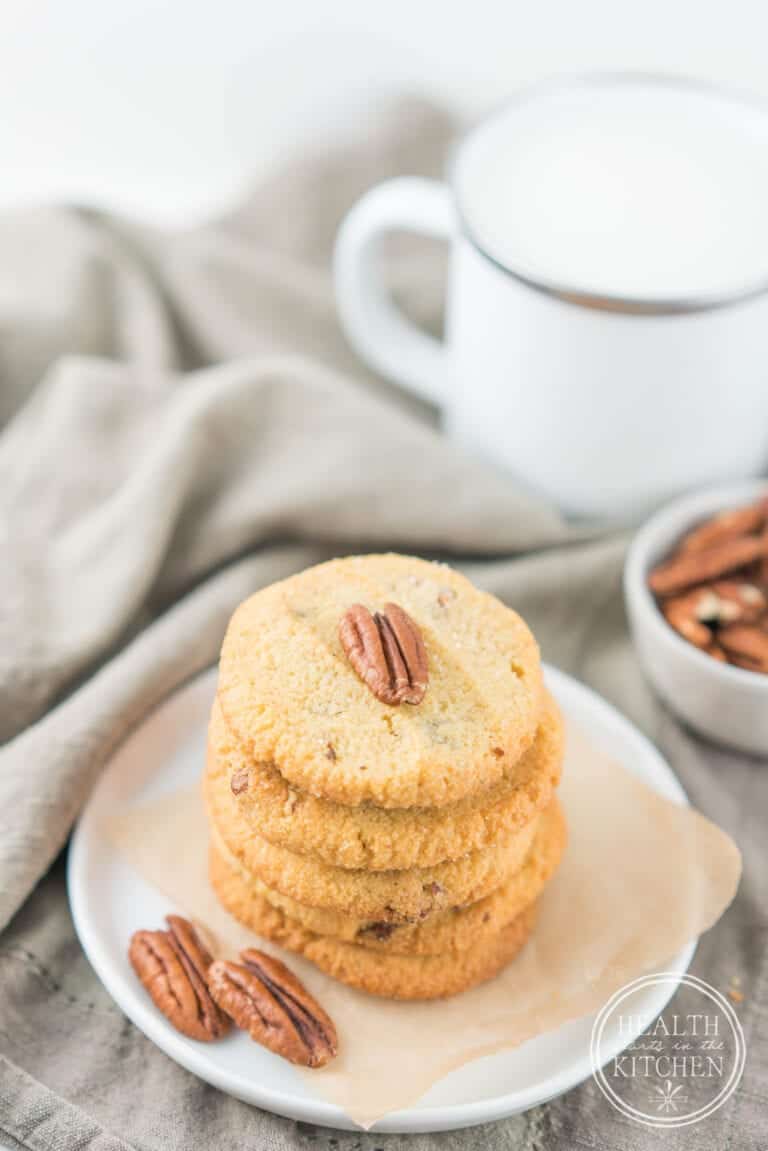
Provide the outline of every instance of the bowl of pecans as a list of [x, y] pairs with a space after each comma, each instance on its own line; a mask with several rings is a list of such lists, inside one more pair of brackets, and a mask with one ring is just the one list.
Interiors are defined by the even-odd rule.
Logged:
[[625, 568], [624, 587], [631, 630], [643, 668], [660, 696], [691, 727], [711, 739], [754, 754], [768, 755], [768, 484], [764, 480], [687, 496], [663, 508], [644, 525], [631, 544]]

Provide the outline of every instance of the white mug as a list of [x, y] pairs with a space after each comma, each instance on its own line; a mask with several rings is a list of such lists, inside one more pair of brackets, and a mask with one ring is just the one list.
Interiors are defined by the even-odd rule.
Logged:
[[[535, 88], [470, 132], [455, 151], [450, 184], [403, 177], [373, 189], [355, 205], [339, 230], [335, 258], [335, 282], [341, 322], [352, 345], [376, 370], [442, 408], [447, 433], [507, 468], [570, 514], [613, 517], [639, 513], [679, 491], [701, 484], [755, 475], [768, 461], [768, 112], [756, 102], [690, 81], [629, 75], [568, 80]], [[444, 343], [421, 331], [395, 308], [382, 282], [377, 257], [383, 233], [400, 230], [443, 237], [452, 243]]]

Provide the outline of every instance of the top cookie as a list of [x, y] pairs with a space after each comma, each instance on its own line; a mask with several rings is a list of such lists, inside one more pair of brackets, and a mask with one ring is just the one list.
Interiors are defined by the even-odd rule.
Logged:
[[[446, 566], [397, 555], [369, 555], [330, 561], [262, 590], [240, 605], [231, 619], [221, 653], [218, 696], [226, 722], [248, 756], [259, 762], [272, 762], [287, 780], [310, 793], [348, 806], [370, 801], [383, 807], [442, 806], [485, 789], [500, 780], [532, 743], [539, 716], [542, 686], [538, 648], [527, 626], [517, 614]], [[361, 604], [373, 614], [392, 602], [404, 610], [418, 627], [426, 649], [429, 681], [421, 703], [382, 703], [354, 669], [339, 637], [340, 621], [353, 605]]]

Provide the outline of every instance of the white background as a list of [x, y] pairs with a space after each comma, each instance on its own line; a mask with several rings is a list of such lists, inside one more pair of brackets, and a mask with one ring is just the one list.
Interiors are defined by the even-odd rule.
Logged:
[[323, 138], [338, 125], [361, 120], [371, 106], [393, 92], [405, 90], [433, 96], [473, 115], [530, 82], [563, 71], [628, 68], [672, 71], [718, 80], [768, 95], [768, 4], [763, 0], [431, 0], [215, 0], [4, 0], [0, 9], [0, 205], [56, 198], [120, 207], [169, 223], [182, 223], [224, 205], [253, 177], [313, 136]]

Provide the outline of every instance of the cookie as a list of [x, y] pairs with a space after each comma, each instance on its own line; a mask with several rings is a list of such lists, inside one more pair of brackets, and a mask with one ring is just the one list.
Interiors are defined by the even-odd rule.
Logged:
[[254, 832], [242, 817], [226, 779], [205, 771], [204, 788], [212, 830], [244, 869], [272, 888], [300, 903], [313, 907], [333, 910], [360, 919], [393, 923], [414, 922], [435, 911], [475, 902], [487, 895], [522, 866], [536, 832], [538, 817], [506, 839], [454, 861], [447, 861], [430, 868], [380, 871], [372, 871], [338, 868], [273, 844]]
[[542, 816], [537, 834], [522, 867], [497, 889], [481, 900], [468, 906], [436, 913], [415, 924], [397, 924], [357, 919], [332, 911], [307, 907], [265, 885], [246, 871], [217, 839], [216, 850], [231, 868], [237, 872], [248, 890], [264, 898], [272, 906], [309, 931], [391, 954], [416, 955], [433, 955], [465, 950], [484, 939], [489, 939], [534, 901], [557, 869], [567, 838], [565, 820], [559, 804], [555, 801]]
[[366, 803], [352, 809], [294, 789], [272, 765], [250, 762], [228, 729], [218, 702], [214, 701], [209, 732], [209, 770], [213, 776], [224, 774], [236, 792], [236, 801], [244, 821], [263, 838], [299, 854], [310, 855], [336, 867], [384, 870], [431, 866], [481, 848], [520, 829], [549, 804], [560, 777], [563, 754], [563, 722], [554, 699], [546, 694], [535, 741], [505, 778], [485, 792], [440, 808], [382, 809]]
[[535, 922], [535, 903], [531, 904], [498, 932], [463, 951], [442, 955], [403, 955], [382, 953], [309, 931], [248, 887], [237, 869], [231, 867], [212, 845], [210, 853], [210, 875], [213, 888], [224, 907], [236, 918], [256, 933], [305, 957], [327, 974], [349, 985], [373, 995], [404, 1000], [433, 999], [454, 995], [490, 979], [512, 960], [528, 939]]
[[[367, 802], [389, 808], [442, 806], [481, 792], [499, 782], [533, 742], [540, 712], [542, 684], [538, 647], [528, 628], [516, 613], [448, 567], [398, 555], [368, 555], [330, 561], [264, 589], [239, 606], [229, 624], [221, 653], [218, 696], [227, 724], [250, 761], [273, 764], [294, 787], [340, 804], [354, 806]], [[417, 625], [428, 653], [428, 687], [421, 703], [382, 703], [354, 669], [339, 639], [340, 620], [357, 603], [373, 612], [384, 610], [387, 603], [397, 603]]]

